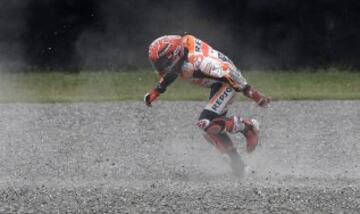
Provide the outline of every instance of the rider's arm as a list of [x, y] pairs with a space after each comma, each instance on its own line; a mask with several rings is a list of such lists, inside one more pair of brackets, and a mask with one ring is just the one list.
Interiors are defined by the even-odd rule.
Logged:
[[198, 71], [200, 71], [205, 77], [218, 80], [221, 81], [226, 82], [233, 88], [237, 91], [242, 91], [242, 90], [247, 84], [247, 83], [246, 79], [242, 76], [241, 72], [236, 69], [236, 67], [228, 63], [217, 60], [210, 57], [198, 57], [197, 62], [198, 60]]
[[178, 73], [173, 71], [174, 72], [169, 72], [163, 75], [158, 83], [149, 93], [145, 94], [144, 99], [144, 103], [145, 101], [146, 105], [151, 106], [151, 104], [160, 94], [165, 92], [168, 86], [175, 81], [178, 76]]
[[156, 86], [155, 89], [159, 93], [164, 93], [169, 85], [173, 83], [176, 79], [178, 76], [179, 75], [175, 72], [168, 72], [162, 77]]
[[268, 107], [271, 101], [271, 98], [264, 95], [255, 88], [247, 84], [243, 89], [242, 91], [245, 96], [251, 99], [256, 102], [259, 106], [264, 107]]
[[199, 69], [201, 73], [210, 78], [216, 79], [221, 81], [226, 82], [235, 90], [243, 93], [247, 97], [253, 100], [259, 105], [263, 107], [267, 107], [271, 101], [271, 99], [265, 96], [261, 93], [255, 88], [249, 85], [246, 80], [242, 75], [240, 71], [236, 70], [236, 67], [228, 64], [219, 62], [209, 57], [204, 57], [199, 64]]

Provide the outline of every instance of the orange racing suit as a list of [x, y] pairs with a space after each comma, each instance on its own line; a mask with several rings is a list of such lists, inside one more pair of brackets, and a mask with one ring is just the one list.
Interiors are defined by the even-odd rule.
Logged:
[[181, 38], [181, 44], [184, 49], [183, 55], [180, 60], [173, 64], [170, 70], [164, 71], [157, 71], [160, 76], [160, 80], [156, 87], [149, 93], [145, 95], [145, 101], [147, 105], [151, 105], [151, 103], [161, 93], [165, 92], [166, 88], [179, 77], [192, 83], [199, 86], [211, 88], [210, 97], [209, 101], [202, 112], [198, 121], [197, 126], [205, 131], [204, 136], [210, 143], [215, 145], [221, 152], [229, 152], [236, 151], [232, 142], [227, 133], [234, 133], [241, 132], [246, 136], [247, 140], [248, 151], [252, 151], [257, 144], [257, 132], [255, 137], [249, 135], [251, 132], [248, 127], [254, 127], [254, 123], [247, 119], [240, 118], [236, 116], [229, 118], [226, 117], [228, 106], [232, 103], [237, 92], [243, 92], [244, 95], [252, 99], [261, 106], [266, 107], [271, 100], [264, 96], [254, 88], [250, 86], [242, 75], [240, 71], [229, 58], [206, 43], [191, 35], [186, 35]]
[[[226, 56], [213, 48], [205, 42], [191, 35], [185, 35], [182, 39], [182, 43], [186, 51], [185, 52], [184, 62], [179, 67], [178, 71], [173, 72], [177, 74], [162, 74], [159, 84], [160, 88], [164, 89], [175, 80], [178, 75], [182, 80], [187, 80], [196, 85], [209, 88], [213, 87], [211, 98], [205, 108], [205, 109], [213, 112], [219, 115], [224, 114], [227, 110], [228, 105], [231, 104], [236, 92], [234, 89], [234, 83], [240, 89], [244, 88], [247, 84], [246, 79], [241, 74], [232, 61]], [[229, 82], [229, 78], [234, 82]]]

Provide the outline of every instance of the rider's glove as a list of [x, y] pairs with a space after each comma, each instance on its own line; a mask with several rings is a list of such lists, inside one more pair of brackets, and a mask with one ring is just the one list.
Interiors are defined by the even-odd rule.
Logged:
[[243, 90], [243, 94], [257, 103], [259, 106], [264, 107], [268, 107], [270, 106], [271, 98], [269, 97], [267, 97], [261, 93], [253, 87], [249, 86], [251, 85], [246, 85]]
[[159, 96], [159, 92], [155, 89], [152, 89], [150, 92], [145, 94], [144, 97], [144, 101], [147, 106], [151, 107], [151, 103]]

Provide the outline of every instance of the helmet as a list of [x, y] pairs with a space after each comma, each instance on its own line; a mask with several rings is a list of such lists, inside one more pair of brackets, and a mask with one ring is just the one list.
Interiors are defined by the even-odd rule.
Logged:
[[184, 49], [182, 43], [182, 37], [178, 35], [167, 35], [160, 37], [153, 41], [149, 47], [149, 59], [154, 69], [155, 69], [160, 73], [171, 71], [171, 70], [174, 66], [184, 55]]

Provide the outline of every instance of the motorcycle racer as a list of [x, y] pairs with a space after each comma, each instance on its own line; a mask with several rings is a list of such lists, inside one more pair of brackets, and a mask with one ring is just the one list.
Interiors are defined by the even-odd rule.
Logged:
[[241, 93], [254, 101], [261, 107], [268, 107], [271, 101], [271, 98], [265, 96], [247, 82], [233, 62], [226, 56], [213, 48], [205, 42], [191, 35], [166, 35], [158, 38], [150, 44], [148, 56], [151, 64], [158, 74], [160, 79], [158, 83], [150, 92], [145, 94], [144, 99], [145, 104], [149, 106], [163, 93], [165, 92], [168, 86], [178, 78], [189, 81], [194, 84], [200, 86], [205, 87], [210, 89], [210, 96], [209, 101], [201, 113], [196, 125], [203, 131], [205, 139], [207, 140], [222, 152], [229, 155], [233, 169], [236, 174], [242, 174], [244, 169], [244, 165], [233, 143], [228, 134], [242, 133], [246, 140], [246, 144], [247, 152], [252, 152], [258, 144], [259, 124], [257, 120], [252, 118], [242, 118], [238, 116], [227, 116], [228, 107], [232, 104], [237, 93]]

